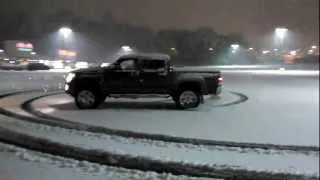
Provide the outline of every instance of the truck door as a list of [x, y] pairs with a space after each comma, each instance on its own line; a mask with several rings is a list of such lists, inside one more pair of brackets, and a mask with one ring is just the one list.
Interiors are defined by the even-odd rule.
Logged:
[[166, 62], [163, 60], [145, 60], [141, 59], [140, 61], [139, 59], [139, 66], [141, 71], [140, 73], [141, 91], [145, 92], [146, 93], [166, 93], [169, 80], [168, 82], [168, 71], [166, 67]]
[[130, 58], [128, 59], [121, 59], [116, 62], [114, 68], [110, 70], [105, 73], [105, 85], [106, 89], [112, 93], [134, 93], [139, 92], [140, 87], [140, 83], [139, 79], [140, 71], [137, 67], [137, 60], [135, 59]]

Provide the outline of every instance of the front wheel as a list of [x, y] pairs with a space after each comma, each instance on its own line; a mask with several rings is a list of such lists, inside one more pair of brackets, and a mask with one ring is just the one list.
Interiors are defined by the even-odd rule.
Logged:
[[199, 92], [194, 90], [188, 89], [184, 90], [183, 90], [178, 93], [178, 95], [173, 98], [175, 101], [177, 106], [181, 109], [186, 109], [198, 107], [201, 101], [201, 96]]
[[98, 93], [92, 90], [84, 89], [85, 90], [80, 90], [75, 97], [75, 102], [78, 108], [83, 109], [92, 109], [97, 108], [100, 103], [101, 103], [101, 99], [99, 97]]

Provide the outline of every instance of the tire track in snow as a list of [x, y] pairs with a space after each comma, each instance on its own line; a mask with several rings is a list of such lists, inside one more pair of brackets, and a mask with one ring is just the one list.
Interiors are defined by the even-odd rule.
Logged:
[[[124, 153], [87, 147], [81, 143], [79, 144], [72, 139], [68, 140], [64, 143], [62, 139], [66, 140], [68, 137], [55, 139], [51, 136], [48, 129], [44, 129], [42, 133], [38, 132], [34, 132], [34, 128], [31, 128], [32, 133], [22, 133], [27, 127], [24, 126], [20, 128], [15, 127], [11, 127], [11, 129], [4, 128], [0, 128], [0, 140], [6, 143], [13, 144], [25, 148], [41, 152], [75, 159], [83, 161], [83, 160], [110, 166], [119, 166], [130, 169], [136, 169], [144, 171], [154, 171], [160, 173], [171, 173], [177, 175], [185, 175], [199, 177], [221, 178], [226, 179], [274, 179], [281, 179], [286, 178], [293, 179], [308, 178], [312, 179], [318, 176], [309, 176], [301, 175], [298, 169], [297, 173], [299, 174], [277, 171], [249, 170], [239, 167], [234, 167], [226, 165], [215, 165], [204, 163], [195, 163], [160, 158], [155, 158], [148, 156], [140, 156]], [[46, 134], [46, 137], [38, 134]], [[94, 139], [89, 138], [91, 142]], [[15, 131], [19, 129], [19, 133]], [[65, 134], [58, 130], [60, 133]]]
[[174, 180], [205, 180], [210, 178], [199, 178], [184, 176], [176, 176], [171, 174], [165, 173], [161, 174], [149, 171], [145, 171], [131, 170], [119, 167], [113, 167], [90, 162], [86, 161], [81, 161], [60, 156], [55, 156], [48, 154], [34, 151], [26, 149], [12, 145], [0, 143], [0, 153], [3, 153], [11, 155], [12, 154], [20, 159], [20, 160], [28, 162], [40, 164], [42, 170], [42, 165], [49, 165], [59, 169], [69, 169], [73, 171], [89, 174], [88, 177], [96, 176], [100, 176], [100, 178], [92, 178], [97, 179], [103, 178], [104, 179], [118, 179], [125, 180], [129, 179], [136, 180], [165, 180], [169, 179]]
[[[155, 140], [157, 141], [161, 141], [179, 143], [186, 143], [196, 145], [201, 145], [224, 146], [231, 147], [248, 148], [271, 149], [280, 150], [301, 151], [319, 151], [319, 147], [311, 146], [306, 146], [284, 145], [271, 144], [253, 143], [247, 143], [227, 141], [221, 141], [204, 139], [192, 138], [179, 137], [160, 134], [153, 134], [136, 132], [125, 130], [112, 129], [104, 127], [91, 125], [83, 123], [75, 122], [68, 120], [48, 115], [34, 109], [31, 104], [35, 100], [48, 96], [49, 94], [44, 95], [35, 97], [26, 101], [22, 103], [21, 108], [29, 113], [41, 118], [41, 121], [36, 120], [34, 121], [45, 123], [43, 124], [53, 125], [61, 127], [87, 131], [95, 133], [100, 133], [125, 137]], [[233, 92], [231, 93], [237, 93], [241, 98], [237, 103], [237, 104], [247, 100], [249, 98], [241, 93]], [[227, 104], [221, 107], [229, 106], [232, 104]], [[54, 93], [51, 95], [58, 94], [59, 93]], [[30, 118], [27, 119], [31, 120]]]
[[[296, 175], [292, 177], [292, 175], [288, 174], [283, 174], [279, 173], [275, 175], [270, 175], [270, 173], [262, 172], [249, 172], [245, 170], [238, 170], [236, 171], [229, 168], [223, 169], [221, 173], [221, 168], [218, 169], [218, 175], [207, 174], [206, 176], [202, 171], [204, 167], [204, 169], [208, 170], [206, 166], [196, 166], [197, 169], [196, 172], [192, 172], [198, 174], [197, 176], [213, 177], [226, 178], [237, 177], [237, 178], [241, 177], [245, 179], [255, 176], [253, 177], [257, 178], [261, 178], [272, 179], [276, 178], [283, 177], [301, 178], [299, 175], [297, 177]], [[1, 139], [7, 142], [10, 142], [14, 144], [18, 142], [14, 141], [14, 143], [11, 139], [11, 141], [2, 137], [1, 138]], [[183, 164], [184, 168], [189, 168], [193, 169], [195, 168], [194, 165], [191, 165], [191, 167], [187, 166], [189, 165]], [[19, 144], [19, 143], [16, 145], [24, 146], [28, 146], [30, 145], [28, 139], [26, 142], [27, 144], [25, 145], [21, 144], [22, 142]], [[41, 139], [44, 140], [39, 142], [37, 143], [43, 144], [43, 141], [48, 140], [46, 139]], [[177, 173], [176, 170], [172, 170], [172, 169], [168, 171], [170, 172], [173, 171], [173, 173]], [[37, 150], [41, 151], [41, 149], [39, 146], [38, 149], [36, 148]], [[20, 137], [26, 134], [20, 134], [19, 137]], [[12, 134], [9, 133], [10, 136], [4, 136], [6, 137], [10, 137]], [[223, 173], [227, 173], [228, 175], [222, 175]], [[49, 153], [54, 153], [50, 151], [49, 151]], [[214, 170], [214, 172], [217, 172], [217, 170]], [[47, 150], [43, 150], [46, 152], [47, 152]], [[203, 175], [198, 175], [200, 174], [198, 173], [202, 174]], [[29, 137], [27, 138], [31, 138], [33, 137]], [[199, 172], [199, 168], [200, 168], [200, 172]], [[57, 151], [60, 153], [62, 152]], [[113, 153], [112, 157], [114, 155]]]

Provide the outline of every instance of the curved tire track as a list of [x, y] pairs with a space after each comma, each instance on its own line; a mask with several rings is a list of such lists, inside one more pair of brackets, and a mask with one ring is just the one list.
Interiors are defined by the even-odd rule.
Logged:
[[[127, 155], [121, 155], [115, 154], [105, 151], [90, 150], [75, 146], [62, 144], [58, 142], [49, 141], [46, 139], [34, 137], [3, 128], [0, 127], [0, 141], [10, 144], [16, 145], [25, 148], [54, 155], [62, 156], [79, 160], [84, 160], [105, 165], [112, 166], [123, 167], [129, 169], [135, 169], [145, 171], [154, 171], [160, 173], [166, 172], [176, 175], [184, 175], [196, 177], [203, 177], [229, 179], [294, 179], [317, 179], [317, 177], [306, 177], [302, 175], [295, 175], [283, 173], [277, 173], [273, 174], [266, 172], [260, 172], [244, 170], [238, 170], [227, 168], [213, 168], [208, 166], [187, 164], [168, 162], [164, 162], [143, 157], [134, 157]], [[110, 133], [124, 137], [131, 137], [164, 141], [175, 142], [196, 144], [207, 143], [204, 145], [210, 145], [233, 146], [247, 148], [262, 148], [257, 144], [251, 145], [247, 143], [238, 143], [207, 140], [201, 140], [200, 143], [192, 141], [199, 141], [198, 139], [191, 139], [158, 135], [147, 134], [107, 129], [109, 134]], [[87, 125], [75, 123], [76, 124], [63, 120], [55, 120], [53, 121], [49, 119], [28, 117], [13, 113], [4, 109], [0, 108], [0, 113], [32, 122], [63, 127], [68, 129], [87, 130], [97, 130], [98, 127], [87, 127]], [[289, 146], [289, 150], [292, 150], [292, 148], [296, 151], [314, 150], [318, 151], [318, 148], [314, 149], [311, 147], [296, 147], [294, 148]], [[288, 146], [270, 145], [273, 147], [265, 147], [268, 149], [283, 149], [288, 150]], [[24, 92], [17, 92], [15, 93], [8, 93], [7, 96], [23, 93]], [[0, 97], [6, 97], [6, 95], [0, 95]], [[105, 132], [105, 128], [99, 130]]]
[[248, 96], [247, 96], [244, 94], [238, 92], [234, 92], [233, 91], [229, 92], [231, 93], [238, 96], [239, 98], [240, 99], [229, 103], [213, 106], [216, 107], [225, 107], [233, 105], [236, 105], [244, 102], [248, 100], [249, 99]]
[[[31, 103], [36, 100], [49, 95], [43, 95], [28, 100], [21, 105], [22, 109], [36, 116], [41, 118], [41, 121], [35, 120], [44, 124], [57, 126], [69, 129], [83, 130], [95, 133], [99, 133], [111, 135], [115, 135], [123, 137], [137, 138], [142, 139], [148, 139], [152, 140], [179, 143], [198, 145], [226, 146], [229, 147], [251, 148], [272, 149], [280, 150], [303, 151], [319, 151], [319, 147], [311, 146], [305, 146], [283, 145], [270, 144], [254, 143], [247, 143], [228, 141], [222, 141], [203, 139], [193, 138], [189, 138], [157, 134], [143, 133], [125, 130], [112, 129], [104, 127], [96, 126], [83, 123], [75, 122], [68, 120], [48, 115], [36, 110], [31, 104]], [[244, 95], [239, 101], [247, 100], [247, 96]], [[57, 94], [56, 92], [52, 94]]]
[[128, 155], [120, 155], [112, 153], [106, 151], [90, 150], [82, 148], [51, 141], [47, 139], [39, 138], [34, 137], [9, 130], [0, 127], [0, 141], [36, 151], [49, 154], [61, 156], [78, 160], [82, 160], [105, 165], [145, 171], [152, 171], [160, 173], [171, 173], [175, 175], [185, 175], [195, 177], [222, 178], [220, 179], [244, 179], [248, 180], [253, 179], [269, 180], [292, 179], [317, 179], [317, 177], [310, 176], [306, 177], [302, 175], [295, 175], [283, 173], [275, 173], [261, 172], [242, 170], [236, 170], [228, 168], [214, 168], [204, 165], [198, 165], [186, 164], [171, 162], [164, 162], [143, 157], [135, 157]]

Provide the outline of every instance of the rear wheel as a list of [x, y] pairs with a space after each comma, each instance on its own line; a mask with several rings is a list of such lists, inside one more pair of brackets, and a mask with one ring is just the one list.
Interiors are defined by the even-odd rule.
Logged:
[[201, 101], [201, 96], [200, 92], [195, 90], [190, 89], [186, 89], [179, 92], [178, 95], [173, 98], [175, 101], [177, 106], [181, 109], [185, 109], [198, 107]]
[[80, 90], [75, 97], [75, 102], [78, 108], [83, 109], [92, 109], [97, 108], [100, 103], [102, 102], [98, 92], [95, 92], [97, 91], [86, 89], [82, 90]]

